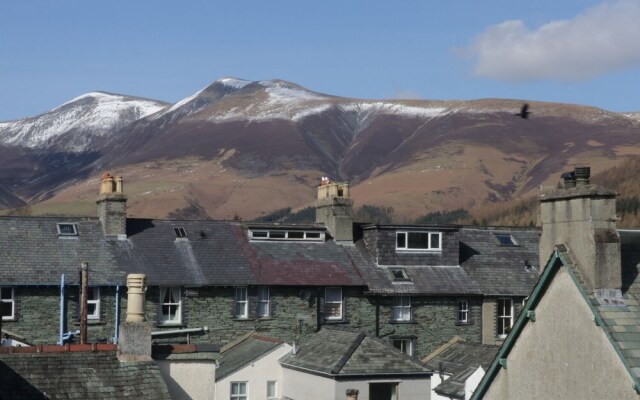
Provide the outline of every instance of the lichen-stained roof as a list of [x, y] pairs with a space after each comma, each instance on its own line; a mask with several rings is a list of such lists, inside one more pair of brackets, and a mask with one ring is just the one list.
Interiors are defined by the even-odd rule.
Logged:
[[[539, 229], [507, 228], [477, 228], [465, 227], [460, 230], [460, 264], [468, 274], [479, 286], [485, 295], [511, 295], [528, 296], [538, 279], [541, 269], [538, 264], [539, 252]], [[512, 235], [518, 245], [501, 245], [494, 235], [497, 233]], [[526, 261], [533, 268], [525, 268]]]
[[227, 350], [221, 351], [222, 359], [216, 372], [216, 381], [222, 380], [229, 375], [235, 372], [259, 358], [269, 353], [275, 349], [283, 345], [283, 341], [255, 334], [252, 334], [237, 344]]
[[[364, 286], [348, 248], [336, 244], [331, 240], [317, 242], [303, 241], [250, 241], [242, 223], [231, 221], [184, 221], [137, 219], [128, 219], [127, 224], [128, 239], [115, 241], [117, 262], [127, 273], [146, 273], [149, 285], [174, 285], [195, 286], [218, 285], [311, 285]], [[183, 228], [187, 234], [185, 238], [176, 238], [173, 228]]]
[[[0, 285], [60, 285], [61, 274], [65, 275], [65, 284], [78, 284], [81, 264], [86, 261], [89, 265], [91, 285], [113, 285], [125, 282], [125, 274], [118, 270], [114, 257], [113, 242], [105, 239], [101, 224], [97, 218], [19, 217], [0, 217]], [[78, 236], [59, 236], [57, 228], [58, 223], [76, 224]]]
[[65, 352], [55, 352], [0, 354], [0, 397], [13, 400], [56, 399], [132, 399], [141, 400], [170, 399], [167, 387], [156, 364], [152, 361], [122, 362], [117, 359], [116, 350], [111, 351]]
[[283, 367], [303, 370], [318, 374], [337, 378], [353, 376], [398, 375], [415, 375], [430, 376], [432, 372], [418, 361], [386, 343], [363, 332], [357, 332], [334, 328], [325, 328], [301, 342], [297, 354], [290, 353], [279, 360]]

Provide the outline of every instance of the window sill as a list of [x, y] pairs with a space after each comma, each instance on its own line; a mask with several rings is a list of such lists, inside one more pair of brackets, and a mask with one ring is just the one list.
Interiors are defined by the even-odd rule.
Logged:
[[323, 319], [323, 323], [328, 325], [335, 324], [348, 324], [349, 322], [348, 320], [340, 319], [333, 319], [329, 320], [325, 319], [324, 321]]
[[442, 253], [442, 249], [400, 249], [396, 248], [396, 253], [416, 253], [420, 254], [427, 253], [425, 254], [438, 253]]
[[473, 325], [473, 321], [464, 322], [458, 321], [454, 324], [457, 326], [464, 326]]
[[243, 317], [235, 317], [231, 320], [236, 321], [240, 321], [238, 322], [247, 321], [251, 321], [255, 320], [255, 318]]
[[417, 322], [415, 321], [394, 320], [390, 320], [389, 323], [391, 324], [395, 324], [399, 325], [404, 324], [417, 324]]

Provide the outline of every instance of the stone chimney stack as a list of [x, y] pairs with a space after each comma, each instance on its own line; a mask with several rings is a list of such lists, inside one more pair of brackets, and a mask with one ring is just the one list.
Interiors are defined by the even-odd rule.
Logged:
[[616, 230], [616, 192], [590, 184], [590, 167], [576, 167], [573, 171], [562, 174], [563, 188], [551, 190], [542, 194], [540, 200], [540, 219], [542, 230], [540, 241], [540, 265], [543, 269], [557, 244], [563, 244], [568, 247], [577, 267], [592, 290], [621, 288], [621, 259], [620, 240]]
[[339, 183], [330, 181], [327, 177], [323, 177], [318, 188], [318, 194], [316, 202], [316, 223], [324, 223], [336, 242], [353, 243], [353, 201], [350, 197], [348, 183]]
[[115, 236], [119, 238], [126, 238], [126, 207], [127, 197], [123, 192], [123, 177], [112, 177], [109, 173], [105, 173], [101, 180], [99, 194], [97, 201], [98, 216], [102, 224], [105, 236]]
[[142, 274], [131, 274], [127, 276], [127, 306], [126, 321], [120, 325], [119, 329], [120, 335], [118, 346], [118, 356], [121, 361], [136, 361], [151, 360], [152, 344], [152, 339], [151, 334], [152, 328], [151, 324], [145, 321], [145, 307], [146, 275]]

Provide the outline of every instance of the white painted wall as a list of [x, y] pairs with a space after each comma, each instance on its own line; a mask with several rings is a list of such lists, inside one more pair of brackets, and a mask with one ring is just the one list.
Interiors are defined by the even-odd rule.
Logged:
[[355, 389], [359, 390], [359, 400], [368, 400], [370, 395], [369, 390], [369, 383], [397, 382], [399, 384], [398, 389], [398, 397], [402, 400], [430, 400], [430, 378], [425, 378], [413, 379], [409, 378], [399, 379], [369, 379], [342, 381], [336, 381], [332, 379], [285, 368], [283, 370], [283, 379], [285, 387], [284, 396], [297, 400], [342, 400], [346, 399], [346, 389]]
[[485, 374], [485, 372], [480, 365], [473, 374], [469, 376], [465, 382], [465, 400], [469, 400], [475, 391]]
[[267, 391], [267, 381], [277, 381], [277, 395], [281, 399], [283, 391], [283, 370], [278, 361], [282, 357], [291, 351], [291, 345], [284, 343], [272, 351], [248, 365], [216, 382], [215, 387], [216, 399], [226, 400], [230, 398], [230, 390], [231, 382], [242, 381], [248, 382], [248, 386], [247, 390], [250, 399], [266, 399]]
[[450, 400], [450, 398], [448, 397], [442, 396], [436, 393], [434, 390], [439, 384], [451, 377], [450, 375], [444, 374], [442, 375], [444, 379], [441, 379], [440, 374], [436, 373], [434, 373], [431, 378], [431, 400]]
[[215, 361], [211, 360], [155, 360], [167, 385], [170, 395], [173, 400], [213, 400], [215, 397]]

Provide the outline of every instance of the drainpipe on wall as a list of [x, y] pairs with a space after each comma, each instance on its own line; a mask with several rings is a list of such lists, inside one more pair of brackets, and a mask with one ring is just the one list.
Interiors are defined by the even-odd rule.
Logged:
[[321, 327], [321, 310], [320, 297], [321, 291], [320, 293], [320, 288], [317, 289], [316, 304], [316, 324], [317, 324], [316, 328], [316, 332], [320, 331]]
[[118, 343], [119, 329], [119, 293], [120, 285], [116, 285], [115, 307], [115, 317], [114, 336], [113, 341], [116, 345]]
[[59, 336], [59, 344], [61, 345], [63, 344], [64, 324], [64, 312], [65, 314], [64, 305], [64, 274], [61, 275], [60, 292], [60, 313]]

